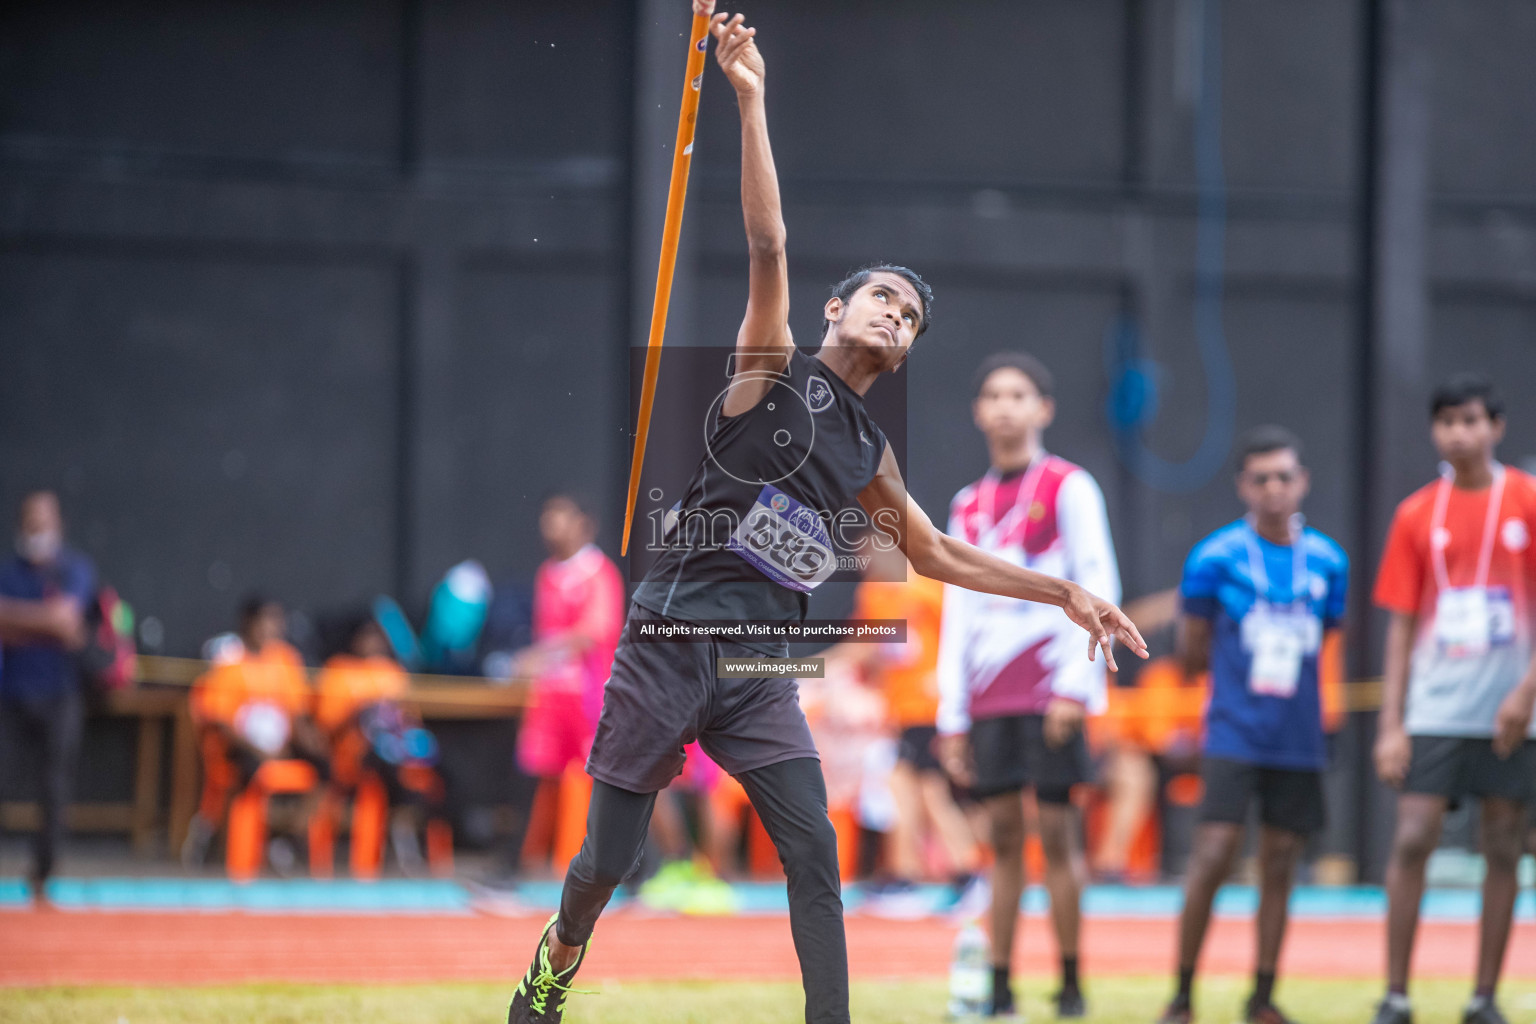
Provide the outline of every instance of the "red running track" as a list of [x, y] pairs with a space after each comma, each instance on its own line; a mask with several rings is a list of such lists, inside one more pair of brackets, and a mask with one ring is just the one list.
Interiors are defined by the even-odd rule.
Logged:
[[[68, 912], [0, 912], [0, 985], [173, 985], [275, 981], [350, 983], [510, 980], [522, 973], [545, 918]], [[590, 979], [791, 978], [799, 976], [786, 917], [660, 918], [619, 911], [601, 921], [584, 975]], [[897, 922], [854, 916], [847, 920], [851, 968], [855, 977], [938, 976], [944, 972], [955, 927], [940, 920]], [[1288, 976], [1378, 977], [1382, 969], [1384, 930], [1382, 922], [1299, 920], [1291, 924], [1283, 966]], [[1167, 919], [1092, 919], [1085, 922], [1084, 970], [1094, 975], [1159, 973], [1169, 970], [1174, 948], [1174, 921]], [[1415, 969], [1420, 976], [1469, 977], [1475, 956], [1476, 932], [1472, 924], [1426, 923], [1420, 932]], [[1243, 973], [1251, 970], [1252, 926], [1248, 921], [1221, 920], [1213, 926], [1201, 969], [1213, 973]], [[1038, 974], [1052, 971], [1054, 954], [1045, 919], [1032, 917], [1026, 922], [1017, 970]], [[1536, 924], [1517, 924], [1508, 959], [1508, 977], [1536, 978]]]

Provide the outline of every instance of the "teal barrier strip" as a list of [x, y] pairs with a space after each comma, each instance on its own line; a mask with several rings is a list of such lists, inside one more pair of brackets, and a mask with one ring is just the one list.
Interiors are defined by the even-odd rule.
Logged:
[[[377, 882], [300, 880], [261, 880], [241, 885], [217, 879], [138, 878], [58, 878], [49, 883], [50, 900], [64, 910], [296, 913], [473, 914], [476, 899], [465, 885], [449, 880], [382, 880]], [[1175, 886], [1090, 886], [1084, 893], [1084, 914], [1098, 918], [1166, 918], [1178, 915], [1183, 893]], [[1293, 890], [1291, 916], [1302, 919], [1382, 918], [1387, 910], [1384, 891], [1373, 887], [1302, 887]], [[1463, 922], [1477, 920], [1481, 897], [1476, 889], [1441, 889], [1426, 892], [1422, 913], [1424, 919]], [[788, 906], [784, 885], [775, 883], [738, 883], [732, 887], [739, 914], [786, 914]], [[560, 882], [544, 881], [521, 883], [504, 893], [529, 912], [547, 913], [559, 905]], [[1252, 886], [1226, 886], [1218, 894], [1214, 912], [1223, 917], [1250, 917], [1257, 911], [1258, 893]], [[30, 904], [30, 887], [21, 879], [0, 878], [0, 909], [22, 909]], [[933, 915], [948, 913], [952, 895], [946, 886], [921, 886], [916, 905]], [[844, 901], [849, 910], [877, 911], [878, 905], [855, 885], [844, 890]], [[1027, 913], [1042, 914], [1049, 908], [1045, 891], [1036, 885], [1026, 891], [1022, 904]], [[1516, 920], [1536, 921], [1536, 892], [1521, 892], [1515, 908]], [[621, 899], [634, 893], [621, 889]]]

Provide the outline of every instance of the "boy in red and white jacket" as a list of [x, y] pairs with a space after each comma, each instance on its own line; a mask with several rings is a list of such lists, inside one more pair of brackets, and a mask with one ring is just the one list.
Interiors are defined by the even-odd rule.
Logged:
[[[942, 762], [955, 780], [969, 786], [987, 807], [995, 856], [990, 917], [994, 976], [991, 1016], [1013, 1013], [1009, 971], [1024, 880], [1023, 851], [1025, 832], [1021, 789], [1032, 786], [1038, 803], [1051, 913], [1061, 958], [1062, 984], [1056, 999], [1058, 1017], [1081, 1017], [1086, 1011], [1078, 976], [1079, 902], [1084, 871], [1070, 789], [1091, 776], [1082, 726], [1085, 713], [1102, 713], [1106, 703], [1104, 662], [1084, 660], [1080, 633], [1059, 608], [950, 588], [946, 588], [938, 667], [940, 699], [937, 721]], [[1054, 416], [1051, 375], [1036, 359], [1023, 353], [997, 353], [978, 370], [973, 415], [988, 444], [991, 467], [979, 481], [961, 490], [952, 503], [948, 533], [1015, 564], [1068, 579], [1112, 603], [1120, 598], [1118, 572], [1101, 490], [1088, 472], [1043, 450], [1040, 439]]]

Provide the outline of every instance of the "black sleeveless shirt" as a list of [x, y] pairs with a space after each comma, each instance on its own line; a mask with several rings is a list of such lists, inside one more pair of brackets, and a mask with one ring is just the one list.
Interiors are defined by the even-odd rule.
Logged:
[[861, 512], [848, 512], [879, 469], [887, 441], [864, 408], [862, 397], [818, 359], [794, 349], [784, 373], [762, 372], [773, 384], [752, 409], [731, 418], [720, 413], [723, 394], [711, 411], [706, 451], [685, 492], [667, 518], [663, 551], [635, 592], [634, 602], [660, 615], [688, 621], [728, 620], [795, 623], [805, 618], [810, 592], [837, 569], [834, 536], [855, 537], [849, 524], [869, 521]]

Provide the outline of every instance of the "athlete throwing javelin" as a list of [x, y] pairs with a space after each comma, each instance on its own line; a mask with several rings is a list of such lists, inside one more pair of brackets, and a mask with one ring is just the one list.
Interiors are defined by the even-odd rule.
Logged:
[[[1114, 638], [1145, 658], [1145, 643], [1123, 612], [1078, 585], [1013, 565], [939, 531], [907, 494], [895, 457], [862, 402], [876, 378], [901, 366], [930, 321], [931, 290], [913, 270], [887, 265], [864, 269], [839, 284], [823, 308], [822, 347], [815, 357], [797, 350], [788, 323], [789, 292], [783, 220], [764, 107], [765, 65], [743, 16], [720, 13], [711, 18], [717, 61], [737, 93], [742, 129], [742, 199], [749, 254], [749, 296], [734, 356], [734, 374], [710, 425], [709, 450], [692, 477], [664, 549], [634, 595], [625, 636], [618, 647], [587, 769], [594, 781], [585, 841], [566, 874], [559, 912], [551, 918], [508, 1010], [511, 1024], [563, 1022], [566, 999], [599, 916], [617, 886], [637, 865], [657, 793], [682, 770], [685, 744], [697, 740], [709, 755], [741, 782], [777, 848], [787, 876], [791, 930], [801, 967], [808, 1023], [841, 1024], [849, 1020], [847, 962], [835, 838], [818, 757], [791, 678], [716, 678], [717, 658], [787, 654], [782, 645], [723, 640], [658, 642], [639, 639], [668, 622], [748, 621], [792, 623], [805, 619], [809, 592], [830, 573], [835, 557], [820, 514], [859, 505], [888, 532], [919, 574], [963, 588], [1055, 605], [1088, 632], [1087, 657], [1101, 655], [1111, 664]], [[737, 524], [720, 543], [713, 534], [721, 522]], [[786, 444], [785, 438], [807, 435], [814, 428], [814, 443]], [[696, 12], [711, 14], [714, 0], [695, 0]]]

